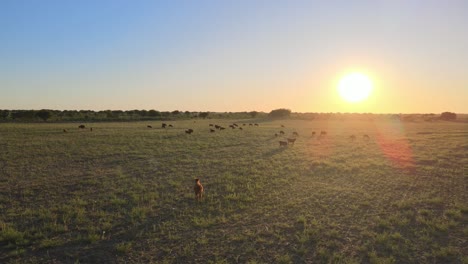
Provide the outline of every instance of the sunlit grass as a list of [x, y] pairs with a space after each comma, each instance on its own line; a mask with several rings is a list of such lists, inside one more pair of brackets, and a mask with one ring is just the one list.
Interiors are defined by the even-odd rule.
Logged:
[[[466, 186], [467, 142], [459, 134], [468, 132], [464, 124], [438, 123], [415, 123], [324, 121], [287, 121], [259, 122], [259, 127], [244, 125], [244, 130], [232, 129], [210, 133], [208, 123], [217, 123], [228, 127], [227, 120], [172, 121], [174, 128], [160, 129], [159, 122], [141, 123], [95, 123], [93, 132], [75, 129], [76, 124], [0, 124], [0, 211], [0, 262], [128, 262], [271, 263], [341, 263], [462, 262], [467, 254], [462, 241], [468, 232], [465, 224], [468, 217]], [[194, 201], [193, 178], [200, 178], [205, 188], [205, 198], [200, 202]], [[279, 148], [278, 139], [292, 136], [294, 130], [300, 135], [294, 146]], [[406, 146], [398, 151], [384, 150], [381, 146]], [[312, 131], [328, 131], [326, 136], [312, 136]], [[192, 135], [184, 134], [187, 127], [196, 130]], [[284, 137], [274, 137], [280, 130], [287, 132]], [[159, 128], [147, 129], [147, 123]], [[363, 139], [363, 134], [369, 134], [370, 140]], [[352, 134], [357, 136], [355, 141], [349, 140]], [[385, 145], [378, 140], [385, 136]], [[406, 159], [397, 159], [398, 155], [404, 155]], [[417, 134], [421, 131], [432, 133]]]

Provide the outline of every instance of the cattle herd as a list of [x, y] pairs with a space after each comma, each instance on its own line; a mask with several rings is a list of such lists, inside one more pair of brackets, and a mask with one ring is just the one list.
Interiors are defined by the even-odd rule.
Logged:
[[[274, 134], [275, 138], [282, 137], [285, 139], [278, 141], [280, 148], [285, 148], [290, 145], [294, 146], [295, 143], [299, 137], [299, 133], [293, 130], [289, 137], [286, 134], [285, 129], [286, 129], [285, 125], [281, 124], [281, 130]], [[200, 183], [199, 179], [195, 179], [195, 184], [194, 188], [196, 200], [201, 200], [203, 196], [204, 189], [202, 184]], [[233, 130], [242, 130], [246, 126], [259, 127], [259, 123], [242, 123], [242, 126], [235, 123], [233, 123], [227, 126]], [[226, 129], [224, 126], [210, 123], [208, 128], [210, 133], [214, 133], [217, 131], [221, 131]], [[323, 130], [319, 132], [313, 131], [310, 134], [312, 138], [318, 135], [317, 138], [319, 140], [327, 137], [328, 132]], [[161, 123], [161, 129], [173, 128], [174, 126], [171, 124]], [[189, 128], [184, 130], [185, 133], [190, 135], [195, 131], [191, 128]], [[357, 138], [354, 134], [349, 136], [350, 141], [355, 141]], [[369, 135], [365, 134], [361, 137], [365, 140], [370, 140]], [[82, 124], [78, 126], [78, 129], [83, 130], [87, 128]], [[151, 129], [154, 127], [151, 125], [147, 125], [147, 128]], [[63, 129], [63, 133], [68, 133], [68, 129]], [[92, 126], [88, 130], [93, 131]]]
[[[280, 147], [286, 147], [289, 145], [294, 145], [294, 144], [299, 136], [299, 133], [295, 131], [292, 132], [292, 137], [286, 137], [286, 140], [282, 140], [278, 141]], [[328, 135], [327, 131], [322, 130], [319, 134], [315, 131], [311, 131], [311, 136], [314, 137], [318, 134], [319, 135], [317, 139], [321, 139]], [[274, 134], [275, 138], [276, 137], [284, 136], [286, 133], [282, 130], [278, 131], [280, 132]], [[363, 138], [363, 139], [367, 140], [371, 140], [370, 139], [369, 135], [365, 134], [364, 133]], [[356, 135], [352, 135], [348, 138], [352, 141], [356, 140]], [[280, 126], [281, 128], [285, 128], [285, 127], [282, 123]]]
[[[278, 141], [280, 147], [286, 147], [289, 145], [294, 145], [294, 144], [299, 136], [299, 133], [296, 131], [292, 131], [291, 137], [287, 137], [283, 140]], [[233, 130], [237, 129], [239, 130], [243, 130], [243, 126], [254, 126], [259, 127], [259, 123], [243, 123], [242, 122], [242, 127], [236, 123], [233, 123], [227, 126]], [[225, 127], [217, 124], [209, 123], [209, 132], [215, 134], [216, 130], [221, 131], [226, 129]], [[327, 131], [322, 130], [320, 133], [313, 131], [311, 132], [311, 136], [314, 137], [318, 135], [317, 139], [321, 139], [327, 136]], [[162, 123], [160, 127], [163, 129], [175, 127], [171, 124]], [[274, 134], [275, 137], [285, 136], [287, 134], [282, 130], [278, 131], [280, 132]], [[185, 134], [191, 134], [195, 131], [190, 128], [185, 130]], [[355, 141], [357, 138], [354, 134], [349, 136], [350, 141]], [[370, 140], [369, 135], [365, 134], [361, 137], [365, 140]], [[87, 129], [85, 125], [82, 124], [77, 127], [81, 130]], [[153, 125], [147, 125], [147, 128], [153, 129]], [[68, 133], [68, 129], [63, 129], [63, 133]], [[280, 127], [285, 129], [285, 125], [281, 124]], [[92, 126], [88, 130], [93, 131]]]

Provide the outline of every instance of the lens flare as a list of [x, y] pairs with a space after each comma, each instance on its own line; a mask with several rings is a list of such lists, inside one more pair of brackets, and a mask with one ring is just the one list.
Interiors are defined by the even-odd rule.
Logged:
[[377, 136], [376, 141], [380, 148], [383, 154], [391, 163], [394, 167], [405, 170], [408, 169], [410, 170], [414, 168], [414, 161], [412, 149], [404, 133], [404, 129], [399, 119], [394, 121], [390, 121], [386, 124], [381, 124], [376, 128], [378, 132]]

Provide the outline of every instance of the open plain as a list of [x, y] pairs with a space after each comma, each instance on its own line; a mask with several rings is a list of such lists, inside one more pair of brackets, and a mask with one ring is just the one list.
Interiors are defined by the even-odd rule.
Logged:
[[[166, 122], [174, 127], [161, 128], [161, 122], [84, 123], [87, 129], [78, 129], [79, 123], [30, 124], [5, 123], [0, 125], [0, 262], [7, 263], [320, 263], [468, 263], [468, 173], [468, 127], [466, 123], [443, 122], [359, 121], [245, 120], [207, 119]], [[204, 185], [204, 198], [196, 201], [193, 186], [195, 177]], [[284, 147], [278, 144], [288, 138], [296, 138], [295, 142]], [[224, 126], [225, 130], [215, 129], [208, 124]], [[194, 129], [192, 134], [185, 133], [186, 129]], [[229, 128], [235, 122], [239, 127]]]

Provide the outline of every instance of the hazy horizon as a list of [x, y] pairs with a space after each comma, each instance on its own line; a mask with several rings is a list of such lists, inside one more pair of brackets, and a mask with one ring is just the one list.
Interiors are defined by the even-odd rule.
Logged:
[[[249, 110], [233, 111], [217, 111], [203, 110], [205, 111], [197, 110], [175, 109], [171, 110], [149, 109], [102, 109], [98, 110], [94, 109], [58, 109], [43, 108], [39, 109], [0, 109], [0, 110], [15, 111], [37, 111], [41, 110], [62, 111], [92, 111], [96, 112], [105, 111], [135, 111], [133, 110], [143, 111], [141, 110], [148, 111], [153, 110], [161, 112], [168, 112], [179, 111], [182, 113], [188, 111], [194, 113], [200, 112], [219, 113], [237, 113], [250, 112], [254, 111], [267, 114], [276, 109], [272, 109], [268, 111], [260, 111], [253, 109]], [[451, 111], [435, 112], [410, 112], [406, 113], [400, 112], [384, 112], [380, 113], [370, 112], [305, 112], [295, 111], [292, 109], [285, 107], [279, 108], [280, 109], [286, 109], [291, 110], [291, 113], [296, 114], [362, 114], [385, 115], [393, 115], [397, 114], [410, 115], [423, 115], [432, 114], [439, 115], [444, 112], [452, 112], [459, 115], [468, 115], [468, 113], [456, 112]]]
[[[468, 1], [346, 1], [340, 2], [318, 1], [238, 1], [234, 2], [204, 1], [98, 1], [63, 2], [59, 1], [7, 1], [0, 2], [0, 25], [0, 109], [131, 110], [240, 112], [247, 111], [269, 112], [280, 107], [303, 113], [345, 113], [406, 114], [451, 112], [468, 114], [468, 27]], [[368, 98], [358, 103], [345, 102], [337, 93], [337, 82], [347, 73], [358, 71], [366, 74], [373, 82], [373, 90]]]

